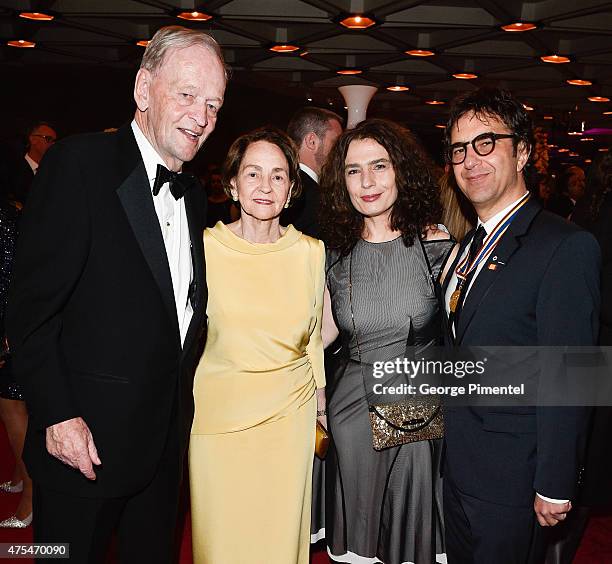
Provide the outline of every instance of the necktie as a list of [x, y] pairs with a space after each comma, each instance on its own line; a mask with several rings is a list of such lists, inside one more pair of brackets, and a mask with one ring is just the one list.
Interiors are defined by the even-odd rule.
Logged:
[[168, 170], [165, 166], [158, 164], [157, 167], [156, 176], [152, 192], [154, 196], [158, 195], [161, 188], [168, 181], [170, 191], [174, 198], [178, 200], [183, 197], [186, 192], [192, 187], [195, 182], [195, 178], [193, 175], [185, 173], [179, 173]]
[[[459, 279], [457, 283], [457, 289], [461, 288], [461, 292], [457, 304], [453, 318], [454, 322], [455, 330], [458, 328], [459, 318], [463, 305], [467, 291], [472, 280], [475, 275], [477, 268], [474, 268], [468, 275], [462, 285]], [[482, 225], [480, 225], [473, 236], [469, 249], [467, 265], [469, 266], [482, 246], [484, 240], [486, 236], [486, 232]]]

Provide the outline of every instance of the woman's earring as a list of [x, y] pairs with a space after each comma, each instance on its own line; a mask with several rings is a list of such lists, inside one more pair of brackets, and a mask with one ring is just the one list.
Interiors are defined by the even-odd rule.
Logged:
[[289, 208], [291, 197], [291, 191], [290, 191], [287, 198], [286, 202], [284, 206], [285, 209]]
[[238, 202], [238, 195], [236, 194], [232, 194], [232, 199], [234, 202]]

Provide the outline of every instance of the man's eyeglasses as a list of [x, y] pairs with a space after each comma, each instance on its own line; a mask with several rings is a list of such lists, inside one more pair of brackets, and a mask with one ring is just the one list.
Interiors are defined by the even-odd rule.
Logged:
[[44, 139], [46, 143], [51, 144], [56, 142], [56, 138], [52, 136], [39, 134], [31, 134], [31, 136], [43, 138]]
[[447, 150], [447, 158], [449, 162], [455, 165], [463, 163], [466, 157], [467, 149], [468, 144], [472, 146], [477, 155], [482, 156], [486, 156], [493, 152], [497, 140], [509, 138], [515, 138], [517, 134], [499, 134], [491, 132], [487, 132], [479, 135], [469, 142], [453, 143]]

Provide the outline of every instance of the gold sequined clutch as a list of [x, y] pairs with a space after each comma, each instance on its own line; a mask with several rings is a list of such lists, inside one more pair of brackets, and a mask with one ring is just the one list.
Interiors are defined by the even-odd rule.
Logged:
[[408, 443], [442, 438], [444, 434], [444, 423], [442, 410], [439, 404], [422, 401], [412, 401], [393, 404], [379, 405], [369, 405], [369, 415], [373, 438], [373, 448], [377, 451]]
[[315, 453], [320, 459], [324, 459], [326, 455], [330, 441], [330, 437], [327, 431], [323, 425], [317, 420], [316, 423], [315, 451]]

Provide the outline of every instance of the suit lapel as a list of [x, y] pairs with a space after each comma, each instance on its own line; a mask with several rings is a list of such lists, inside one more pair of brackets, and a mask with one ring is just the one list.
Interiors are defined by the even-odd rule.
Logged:
[[520, 239], [528, 230], [533, 220], [541, 209], [540, 203], [531, 198], [519, 212], [476, 277], [465, 300], [461, 314], [459, 325], [457, 329], [456, 342], [460, 343], [481, 302], [487, 295], [495, 282], [510, 265], [511, 257], [521, 245]]
[[152, 198], [151, 191], [144, 164], [129, 124], [117, 133], [121, 147], [120, 156], [124, 179], [117, 189], [117, 193], [135, 237], [160, 291], [162, 299], [178, 339], [179, 331], [174, 294], [168, 260], [162, 235]]
[[201, 325], [207, 299], [207, 292], [205, 274], [205, 267], [203, 241], [203, 230], [204, 222], [202, 216], [205, 211], [205, 198], [200, 198], [202, 187], [198, 183], [185, 194], [185, 204], [190, 236], [193, 271], [193, 279], [195, 286], [194, 296], [192, 305], [193, 309], [193, 314], [185, 340], [183, 350], [189, 350], [194, 338], [199, 334], [198, 329]]

